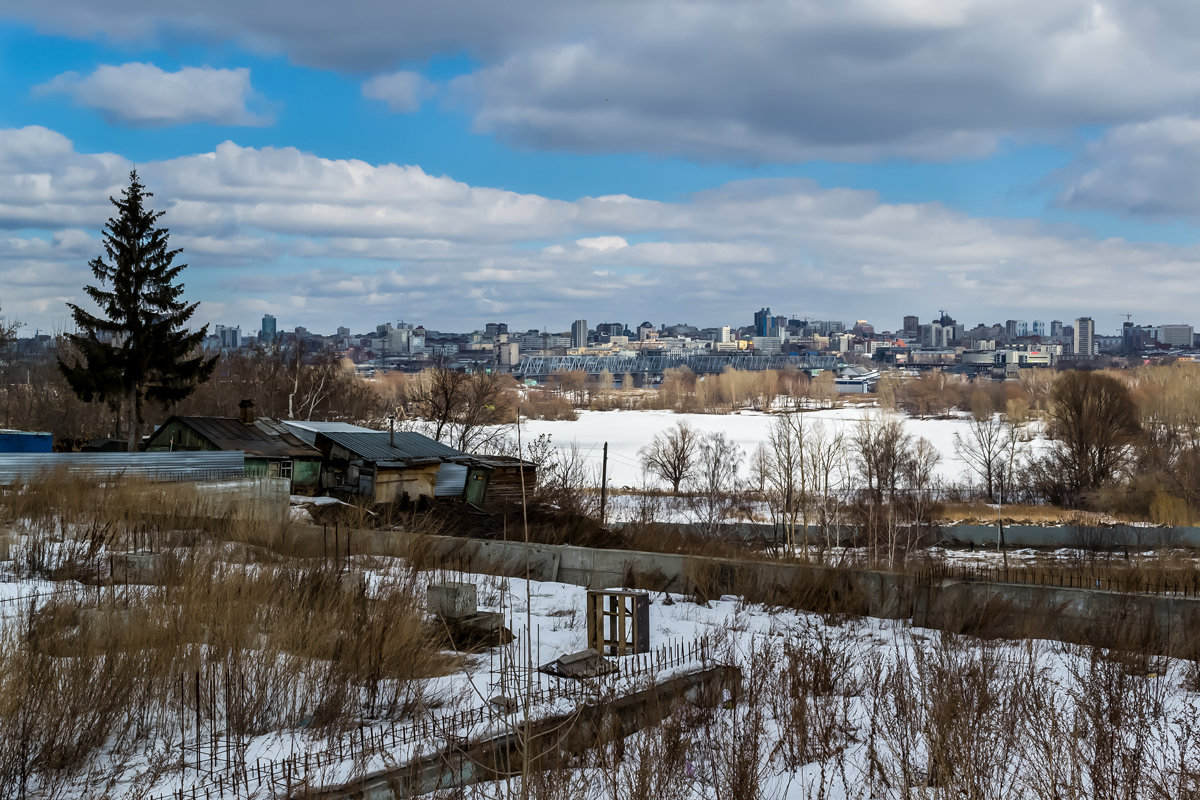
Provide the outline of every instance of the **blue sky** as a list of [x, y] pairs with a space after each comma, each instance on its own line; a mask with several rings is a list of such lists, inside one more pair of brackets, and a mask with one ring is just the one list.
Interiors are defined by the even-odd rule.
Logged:
[[188, 262], [189, 296], [202, 302], [199, 320], [254, 328], [267, 310], [285, 327], [368, 329], [399, 318], [442, 329], [470, 329], [496, 318], [518, 327], [567, 328], [572, 319], [746, 324], [755, 309], [898, 326], [901, 316], [947, 310], [965, 323], [1095, 316], [1103, 332], [1131, 313], [1141, 323], [1190, 321], [1198, 298], [1195, 178], [1200, 170], [1200, 61], [1192, 47], [1200, 16], [1174, 3], [1064, 0], [968, 0], [956, 5], [909, 0], [608, 3], [581, 7], [527, 0], [504, 7], [468, 0], [410, 9], [382, 3], [289, 4], [285, 15], [224, 0], [180, 16], [145, 0], [123, 0], [101, 16], [79, 0], [50, 0], [35, 6], [0, 1], [0, 187], [0, 304], [5, 315], [44, 330], [67, 326], [67, 301], [78, 301], [111, 195], [134, 166], [141, 170]]

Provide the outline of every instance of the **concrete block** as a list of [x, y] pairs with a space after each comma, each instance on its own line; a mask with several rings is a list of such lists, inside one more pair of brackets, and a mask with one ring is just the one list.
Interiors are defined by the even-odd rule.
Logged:
[[469, 583], [449, 582], [430, 586], [427, 594], [428, 608], [431, 613], [444, 619], [460, 619], [475, 615], [477, 611], [477, 586]]

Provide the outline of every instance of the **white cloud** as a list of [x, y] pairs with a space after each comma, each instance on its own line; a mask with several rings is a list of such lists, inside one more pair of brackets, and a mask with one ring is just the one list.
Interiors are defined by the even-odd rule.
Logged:
[[66, 72], [33, 89], [36, 95], [66, 94], [77, 105], [96, 109], [111, 121], [134, 126], [160, 126], [199, 123], [230, 125], [269, 125], [272, 119], [251, 112], [247, 105], [256, 99], [248, 69], [218, 69], [210, 67], [185, 67], [175, 72], [168, 72], [152, 64], [135, 62], [121, 65], [102, 65], [86, 77], [74, 72]]
[[1196, 191], [1200, 180], [1200, 119], [1188, 116], [1173, 116], [1142, 123], [1118, 127], [1088, 147], [1083, 155], [1055, 177], [1062, 184], [1058, 199], [1063, 206], [1151, 217], [1176, 217], [1200, 219], [1200, 194]]
[[[445, 54], [468, 57], [481, 67], [453, 83], [453, 93], [475, 113], [478, 127], [523, 146], [584, 151], [642, 151], [707, 160], [793, 161], [817, 158], [864, 160], [895, 157], [942, 161], [986, 154], [1007, 137], [1063, 136], [1083, 125], [1125, 124], [1192, 111], [1200, 88], [1200, 4], [1178, 0], [776, 0], [622, 0], [583, 4], [546, 0], [462, 0], [425, 4], [369, 2], [336, 4], [298, 0], [282, 15], [270, 4], [217, 0], [181, 8], [151, 0], [129, 0], [99, 9], [92, 0], [42, 0], [18, 5], [8, 13], [48, 30], [147, 41], [189, 37], [236, 42], [261, 52], [285, 54], [297, 63], [373, 73]], [[411, 78], [401, 78], [392, 101], [412, 108]]]
[[616, 236], [601, 236], [597, 237], [587, 237], [576, 240], [576, 244], [582, 248], [599, 251], [609, 251], [622, 249], [628, 247], [628, 242], [624, 237]]
[[[176, 242], [186, 248], [188, 297], [223, 302], [224, 321], [251, 324], [265, 304], [300, 303], [293, 325], [367, 327], [400, 316], [438, 327], [467, 327], [502, 312], [513, 325], [566, 325], [571, 318], [660, 319], [706, 324], [737, 323], [762, 304], [784, 313], [870, 319], [887, 328], [906, 313], [929, 315], [944, 307], [969, 324], [1021, 315], [1044, 318], [1131, 313], [1186, 319], [1200, 302], [1200, 248], [1100, 239], [1034, 222], [973, 218], [936, 204], [888, 204], [871, 192], [821, 187], [808, 180], [757, 180], [727, 184], [669, 203], [622, 196], [565, 201], [466, 184], [416, 167], [322, 158], [290, 148], [248, 148], [226, 143], [207, 153], [146, 164], [139, 168]], [[112, 211], [105, 198], [120, 191], [130, 164], [116, 155], [77, 153], [66, 138], [44, 128], [0, 131], [0, 229], [1, 281], [20, 288], [3, 298], [5, 313], [35, 322], [87, 281], [86, 261], [98, 250], [92, 238]]]
[[395, 73], [375, 76], [365, 82], [362, 87], [362, 93], [364, 97], [385, 102], [394, 113], [410, 113], [419, 110], [424, 101], [434, 94], [434, 86], [418, 73], [410, 71], [401, 71]]

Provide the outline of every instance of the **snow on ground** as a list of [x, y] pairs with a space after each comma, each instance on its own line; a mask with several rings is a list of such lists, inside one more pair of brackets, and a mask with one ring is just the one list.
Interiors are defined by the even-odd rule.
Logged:
[[[778, 707], [771, 711], [764, 725], [760, 767], [764, 796], [776, 798], [864, 798], [868, 781], [896, 780], [894, 747], [907, 741], [885, 723], [874, 726], [880, 714], [896, 713], [917, 732], [932, 700], [922, 700], [906, 712], [882, 677], [894, 672], [937, 675], [939, 667], [958, 680], [960, 672], [970, 676], [975, 665], [1000, 664], [998, 672], [989, 672], [992, 691], [1003, 692], [1002, 684], [1023, 674], [1021, 692], [1031, 680], [1057, 702], [1067, 702], [1089, 669], [1087, 656], [1051, 643], [992, 643], [986, 657], [980, 643], [967, 643], [964, 651], [941, 651], [941, 633], [912, 627], [901, 621], [826, 618], [812, 614], [745, 604], [733, 596], [700, 605], [678, 595], [651, 594], [650, 619], [652, 646], [681, 648], [705, 638], [722, 661], [739, 661], [749, 679], [756, 653], [765, 647], [788, 648], [808, 643], [815, 653], [832, 652], [841, 666], [837, 684], [813, 697], [812, 726], [832, 714], [834, 742], [827, 756], [784, 763]], [[470, 722], [456, 723], [497, 695], [525, 690], [528, 679], [543, 699], [532, 714], [564, 713], [590, 697], [643, 685], [635, 675], [639, 657], [614, 658], [624, 675], [583, 687], [521, 668], [531, 663], [536, 666], [586, 647], [585, 589], [573, 585], [462, 574], [441, 570], [423, 575], [429, 582], [468, 581], [478, 586], [480, 610], [500, 611], [518, 639], [507, 648], [493, 648], [469, 657], [462, 671], [429, 681], [428, 688], [445, 703], [431, 712], [446, 722], [437, 731], [427, 727], [395, 741], [381, 734], [382, 750], [356, 758], [320, 735], [301, 730], [273, 731], [244, 743], [247, 763], [268, 762], [300, 754], [292, 763], [291, 781], [303, 764], [314, 784], [328, 786], [403, 762], [417, 753], [431, 753], [447, 746], [446, 735], [480, 737], [509, 730], [520, 715], [493, 710]], [[717, 711], [715, 724], [699, 733], [673, 780], [679, 800], [709, 800], [720, 797], [734, 746], [745, 748], [748, 742], [729, 738], [747, 722], [747, 704]], [[1184, 735], [1176, 721], [1200, 715], [1200, 696], [1185, 688], [1185, 662], [1161, 663], [1153, 675], [1129, 678], [1133, 700], [1142, 684], [1162, 698], [1143, 759], [1156, 750], [1169, 764]], [[1006, 771], [1033, 768], [1008, 752], [992, 778], [995, 796], [1037, 797]], [[373, 588], [405, 566], [400, 559], [366, 557], [352, 560]], [[137, 795], [172, 795], [182, 784], [186, 796], [196, 776], [192, 770], [181, 781], [177, 771], [160, 776], [154, 786], [138, 786]], [[980, 712], [980, 757], [1005, 736], [990, 715], [1003, 713], [999, 704]], [[568, 796], [600, 797], [605, 778], [595, 766], [583, 766], [577, 773], [588, 791]], [[41, 581], [0, 584], [0, 596], [11, 597], [42, 589]], [[695, 658], [651, 670], [660, 679], [704, 664]], [[468, 790], [471, 797], [508, 797], [506, 786], [498, 784]], [[277, 789], [250, 777], [246, 786], [254, 797], [274, 796]], [[126, 794], [135, 766], [110, 787], [112, 797]], [[913, 761], [927, 765], [920, 733], [912, 733]], [[505, 658], [519, 663], [503, 682], [498, 664]], [[893, 783], [891, 790], [869, 796], [890, 797], [912, 796]], [[871, 777], [876, 762], [892, 771], [884, 778]], [[203, 777], [197, 795], [214, 786], [215, 776]], [[367, 738], [388, 728], [367, 726]], [[634, 754], [640, 734], [634, 735], [627, 750]], [[552, 694], [550, 689], [570, 685], [571, 692]], [[1019, 757], [1037, 758], [1036, 747]]]
[[[722, 432], [740, 446], [747, 460], [759, 444], [767, 441], [775, 415], [750, 411], [726, 415], [682, 414], [666, 411], [580, 411], [576, 421], [529, 420], [523, 423], [523, 438], [526, 443], [540, 434], [550, 434], [554, 445], [563, 451], [576, 444], [592, 467], [595, 484], [599, 486], [603, 444], [609, 442], [609, 486], [616, 488], [640, 488], [642, 475], [638, 452], [658, 434], [683, 421], [703, 433]], [[968, 435], [966, 418], [924, 419], [902, 416], [908, 433], [927, 439], [942, 456], [936, 471], [937, 476], [947, 484], [978, 480], [954, 451], [954, 433]], [[877, 408], [844, 407], [804, 413], [805, 421], [820, 421], [831, 430], [841, 431], [848, 437], [853, 434], [855, 425], [866, 416], [883, 413]], [[1038, 439], [1030, 444], [1035, 449], [1042, 446], [1042, 440]]]

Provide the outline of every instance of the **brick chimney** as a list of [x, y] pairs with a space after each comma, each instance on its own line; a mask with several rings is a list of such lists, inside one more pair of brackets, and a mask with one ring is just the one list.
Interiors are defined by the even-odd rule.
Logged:
[[246, 398], [239, 403], [240, 417], [240, 421], [245, 424], [252, 424], [256, 418], [255, 404], [253, 399]]

